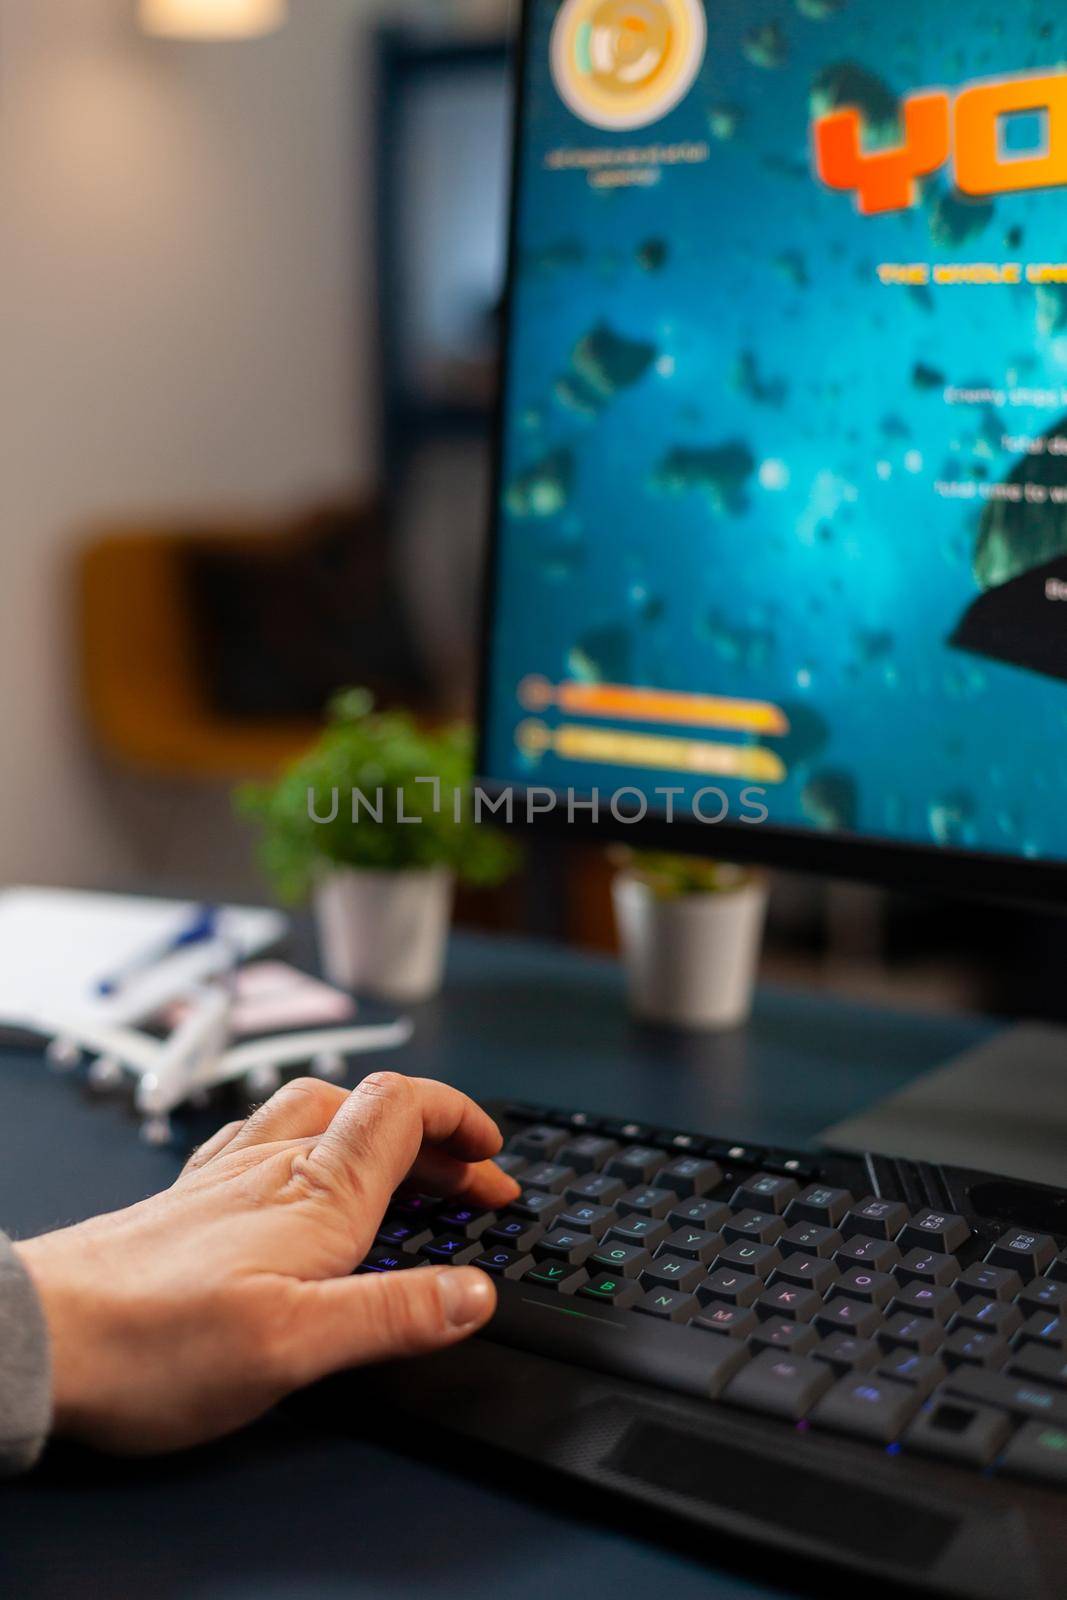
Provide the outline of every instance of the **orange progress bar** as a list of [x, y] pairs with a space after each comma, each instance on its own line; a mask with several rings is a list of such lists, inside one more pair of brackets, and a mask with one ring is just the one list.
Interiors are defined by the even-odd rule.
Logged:
[[712, 727], [779, 737], [789, 732], [788, 717], [775, 705], [765, 702], [622, 685], [566, 681], [554, 687], [546, 678], [532, 676], [521, 681], [518, 698], [525, 709], [541, 713], [554, 705], [570, 715], [619, 718], [655, 723]]

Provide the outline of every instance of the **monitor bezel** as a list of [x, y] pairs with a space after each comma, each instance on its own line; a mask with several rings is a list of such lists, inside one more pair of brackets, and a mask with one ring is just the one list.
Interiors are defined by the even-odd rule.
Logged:
[[710, 855], [723, 859], [871, 883], [887, 887], [1048, 907], [1067, 905], [1067, 862], [901, 841], [869, 835], [739, 823], [702, 824], [694, 819], [672, 821], [650, 814], [637, 824], [618, 820], [604, 807], [598, 819], [582, 811], [569, 818], [565, 806], [526, 818], [526, 791], [553, 787], [506, 782], [488, 774], [487, 749], [502, 518], [503, 460], [520, 203], [519, 182], [524, 152], [525, 100], [530, 31], [534, 0], [519, 0], [519, 24], [512, 52], [513, 105], [505, 285], [502, 300], [502, 331], [497, 394], [493, 409], [489, 521], [483, 573], [478, 650], [476, 784], [493, 801], [512, 791], [515, 797], [513, 830], [564, 835], [576, 841], [627, 842], [638, 848]]

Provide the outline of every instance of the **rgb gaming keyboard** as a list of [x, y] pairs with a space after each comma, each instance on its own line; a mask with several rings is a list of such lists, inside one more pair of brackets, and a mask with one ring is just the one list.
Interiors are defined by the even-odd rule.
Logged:
[[495, 1276], [500, 1306], [486, 1333], [472, 1344], [401, 1370], [402, 1403], [454, 1430], [766, 1547], [845, 1564], [892, 1581], [957, 1594], [1034, 1598], [1067, 1590], [1067, 1194], [981, 1174], [862, 1155], [793, 1153], [582, 1113], [511, 1104], [491, 1108], [506, 1134], [501, 1163], [523, 1187], [514, 1205], [497, 1214], [419, 1194], [398, 1194], [361, 1271], [393, 1271], [428, 1262], [476, 1265]]

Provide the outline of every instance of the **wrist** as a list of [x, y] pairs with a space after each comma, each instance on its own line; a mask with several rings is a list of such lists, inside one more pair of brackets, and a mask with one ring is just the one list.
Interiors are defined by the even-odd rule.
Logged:
[[100, 1347], [94, 1329], [98, 1313], [98, 1297], [92, 1294], [88, 1285], [81, 1285], [64, 1270], [62, 1255], [50, 1241], [58, 1236], [49, 1235], [16, 1244], [15, 1251], [34, 1287], [43, 1316], [47, 1338], [51, 1393], [52, 1432], [71, 1435], [79, 1432], [79, 1421], [85, 1418], [88, 1399], [97, 1383], [91, 1370], [95, 1351]]

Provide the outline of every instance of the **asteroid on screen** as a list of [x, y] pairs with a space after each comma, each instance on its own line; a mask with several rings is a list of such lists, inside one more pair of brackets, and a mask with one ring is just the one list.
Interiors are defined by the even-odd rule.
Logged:
[[817, 118], [846, 107], [857, 107], [864, 117], [864, 143], [869, 148], [895, 143], [899, 138], [898, 98], [883, 79], [873, 72], [852, 61], [846, 60], [831, 64], [818, 73], [812, 84], [810, 98], [812, 116]]
[[752, 453], [743, 441], [731, 440], [718, 445], [692, 448], [679, 446], [668, 452], [654, 472], [652, 483], [653, 490], [666, 495], [678, 496], [694, 492], [702, 492], [716, 512], [739, 516], [747, 507], [746, 487], [757, 465]]

